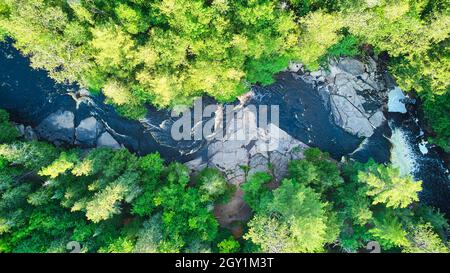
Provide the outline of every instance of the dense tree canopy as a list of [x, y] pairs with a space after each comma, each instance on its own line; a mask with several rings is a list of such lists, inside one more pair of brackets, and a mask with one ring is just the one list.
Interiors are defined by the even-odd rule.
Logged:
[[162, 107], [191, 102], [194, 97], [207, 94], [221, 101], [231, 101], [255, 83], [270, 84], [273, 80], [273, 74], [285, 68], [289, 61], [302, 61], [309, 69], [316, 69], [331, 57], [364, 55], [360, 47], [370, 45], [377, 53], [386, 53], [390, 56], [388, 67], [402, 89], [416, 91], [424, 101], [423, 105], [427, 119], [436, 134], [432, 140], [445, 149], [449, 149], [450, 126], [448, 105], [450, 62], [449, 58], [450, 6], [449, 1], [423, 0], [354, 0], [350, 1], [310, 0], [290, 0], [286, 1], [268, 0], [233, 1], [225, 0], [165, 0], [143, 1], [135, 0], [97, 1], [0, 0], [0, 37], [9, 36], [14, 39], [14, 45], [31, 58], [32, 67], [46, 69], [52, 78], [60, 82], [75, 82], [94, 91], [102, 90], [110, 102], [116, 105], [120, 112], [128, 117], [137, 118], [145, 114], [143, 104], [149, 103]]
[[140, 114], [139, 106], [146, 102], [161, 106], [166, 106], [189, 101], [192, 97], [207, 93], [221, 101], [231, 100], [246, 90], [249, 83], [271, 83], [273, 74], [287, 66], [289, 60], [295, 58], [297, 39], [297, 27], [291, 13], [280, 9], [277, 1], [228, 1], [224, 0], [206, 1], [201, 0], [111, 1], [90, 1], [0, 0], [0, 29], [15, 39], [15, 46], [31, 57], [33, 67], [46, 69], [55, 80], [76, 82], [93, 90], [102, 89], [105, 95], [125, 113], [132, 117]]
[[[182, 164], [164, 162], [157, 153], [139, 157], [126, 150], [97, 149], [87, 150], [58, 148], [43, 142], [18, 139], [19, 133], [8, 120], [8, 114], [0, 110], [0, 252], [64, 252], [69, 241], [82, 242], [84, 252], [228, 252], [247, 251], [282, 252], [323, 252], [331, 248], [352, 252], [360, 250], [371, 240], [380, 241], [383, 251], [426, 252], [448, 252], [448, 222], [440, 212], [418, 202], [421, 182], [400, 174], [394, 167], [370, 162], [364, 164], [353, 162], [338, 164], [317, 149], [306, 150], [304, 159], [290, 162], [288, 175], [277, 188], [269, 187], [274, 178], [268, 173], [255, 173], [241, 186], [244, 200], [254, 212], [242, 238], [235, 238], [218, 224], [213, 213], [215, 204], [227, 201], [234, 189], [218, 170], [207, 169], [193, 178]], [[312, 70], [325, 66], [328, 58], [374, 54], [386, 56], [388, 69], [403, 90], [416, 92], [421, 99], [426, 119], [434, 131], [433, 142], [449, 151], [450, 127], [450, 51], [450, 2], [435, 0], [290, 0], [286, 1], [266, 0], [156, 0], [152, 1], [134, 0], [0, 0], [0, 41], [10, 36], [16, 48], [29, 57], [34, 68], [44, 69], [58, 82], [78, 84], [94, 92], [101, 92], [125, 117], [138, 118], [145, 114], [145, 103], [163, 107], [192, 102], [193, 98], [206, 94], [220, 101], [231, 101], [255, 83], [271, 84], [274, 74], [284, 69], [290, 61], [300, 61]]]
[[448, 106], [450, 82], [450, 56], [449, 52], [450, 32], [450, 3], [446, 1], [424, 0], [337, 1], [296, 1], [291, 1], [299, 9], [307, 7], [311, 8], [311, 12], [306, 14], [301, 21], [300, 43], [301, 49], [300, 59], [312, 69], [316, 69], [322, 61], [324, 56], [354, 55], [359, 54], [354, 45], [369, 45], [373, 47], [376, 53], [387, 53], [389, 57], [388, 68], [401, 88], [406, 91], [415, 90], [424, 101], [423, 106], [427, 120], [436, 132], [435, 143], [448, 150], [450, 146], [450, 110]]
[[[159, 154], [151, 154], [141, 157], [137, 157], [126, 150], [113, 150], [105, 148], [94, 149], [88, 152], [79, 150], [62, 150], [41, 142], [27, 142], [14, 140], [15, 132], [0, 141], [0, 252], [64, 252], [67, 242], [78, 241], [83, 244], [83, 251], [118, 252], [174, 252], [185, 251], [199, 244], [205, 250], [217, 247], [219, 229], [218, 224], [212, 213], [213, 204], [229, 191], [225, 181], [219, 172], [212, 170], [205, 170], [198, 178], [199, 182], [194, 185], [188, 185], [190, 178], [187, 168], [179, 163], [173, 163], [166, 167]], [[224, 241], [221, 245], [222, 249], [235, 249], [231, 241]], [[13, 133], [15, 129], [8, 121], [0, 123], [0, 127], [9, 128]], [[6, 116], [4, 111], [0, 111], [1, 116]]]
[[443, 215], [429, 207], [417, 204], [421, 182], [414, 182], [410, 176], [403, 177], [399, 176], [398, 170], [390, 166], [379, 165], [370, 160], [367, 164], [355, 163], [348, 163], [340, 167], [330, 159], [328, 155], [316, 149], [310, 149], [305, 152], [305, 159], [292, 161], [289, 167], [290, 179], [284, 179], [276, 190], [270, 190], [266, 185], [271, 179], [269, 174], [255, 173], [242, 187], [245, 199], [255, 212], [254, 217], [248, 223], [249, 230], [243, 237], [259, 247], [258, 251], [271, 252], [320, 252], [336, 246], [346, 251], [353, 252], [364, 248], [369, 241], [379, 241], [383, 251], [428, 252], [448, 252], [447, 240], [448, 224]]
[[247, 224], [243, 238], [233, 237], [230, 232], [220, 226], [213, 213], [215, 205], [228, 201], [234, 190], [218, 170], [208, 168], [191, 177], [186, 166], [179, 163], [165, 164], [157, 153], [139, 157], [123, 149], [96, 148], [88, 151], [56, 148], [43, 142], [20, 140], [14, 126], [8, 122], [6, 113], [0, 109], [0, 116], [4, 117], [0, 128], [8, 128], [9, 135], [0, 141], [0, 252], [67, 252], [66, 245], [72, 241], [80, 242], [83, 252], [207, 252], [324, 252], [331, 248], [352, 252], [357, 251], [373, 240], [379, 241], [384, 251], [427, 252], [448, 252], [447, 238], [449, 226], [446, 219], [438, 211], [417, 202], [421, 183], [413, 181], [409, 176], [401, 177], [395, 168], [374, 163], [347, 163], [341, 166], [317, 149], [306, 150], [304, 159], [292, 161], [289, 166], [289, 176], [282, 181], [278, 187], [269, 186], [273, 179], [269, 173], [259, 172], [252, 175], [242, 184], [243, 198], [255, 213]]

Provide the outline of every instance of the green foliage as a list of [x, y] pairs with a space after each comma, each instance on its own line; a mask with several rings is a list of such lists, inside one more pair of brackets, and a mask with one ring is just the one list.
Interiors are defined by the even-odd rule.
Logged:
[[401, 222], [399, 218], [392, 212], [388, 210], [388, 211], [380, 213], [374, 220], [374, 228], [370, 229], [370, 233], [379, 241], [381, 246], [388, 249], [394, 247], [403, 247], [408, 245], [407, 232]]
[[311, 148], [304, 151], [305, 159], [303, 160], [294, 160], [289, 163], [289, 171], [290, 177], [305, 185], [309, 186], [321, 193], [325, 192], [329, 190], [333, 190], [341, 184], [343, 183], [340, 173], [335, 163], [331, 161], [330, 156], [326, 153], [322, 153], [318, 148]]
[[257, 172], [250, 177], [247, 182], [241, 185], [241, 188], [244, 194], [244, 201], [255, 211], [259, 211], [267, 206], [267, 202], [269, 202], [272, 197], [267, 185], [273, 178], [267, 173], [263, 172]]
[[343, 176], [347, 178], [347, 180], [345, 184], [337, 189], [334, 199], [336, 207], [342, 210], [341, 217], [351, 219], [352, 223], [356, 227], [349, 227], [349, 229], [355, 229], [360, 230], [359, 228], [371, 222], [373, 215], [371, 208], [372, 203], [367, 193], [367, 186], [358, 180], [358, 172], [364, 170], [364, 166], [361, 164], [348, 164], [343, 167]]
[[[346, 252], [354, 252], [364, 248], [369, 241], [379, 241], [383, 252], [414, 251], [422, 252], [433, 251], [444, 251], [447, 244], [448, 222], [441, 214], [426, 206], [410, 206], [411, 202], [417, 201], [417, 194], [421, 189], [420, 182], [413, 181], [411, 177], [400, 177], [397, 170], [390, 166], [386, 166], [370, 161], [365, 164], [351, 162], [340, 166], [326, 155], [317, 149], [307, 149], [304, 154], [304, 159], [291, 161], [289, 165], [290, 179], [283, 180], [278, 188], [271, 191], [265, 184], [271, 179], [268, 174], [262, 173], [251, 178], [241, 186], [244, 192], [244, 199], [256, 213], [248, 223], [248, 230], [244, 237], [255, 249], [250, 251], [275, 252], [324, 252], [328, 244], [333, 243]], [[244, 245], [244, 250], [249, 251], [248, 246]], [[431, 227], [424, 230], [423, 225]]]
[[317, 70], [319, 67], [320, 58], [326, 54], [328, 49], [342, 39], [342, 35], [339, 34], [339, 30], [344, 27], [342, 19], [339, 14], [329, 14], [319, 10], [315, 12], [310, 13], [301, 19], [302, 31], [300, 37], [300, 45], [301, 47], [299, 57], [302, 62], [311, 70]]
[[17, 129], [9, 122], [9, 115], [5, 110], [1, 109], [0, 110], [0, 144], [2, 143], [6, 143], [11, 142], [16, 139], [19, 135], [19, 133]]
[[218, 229], [218, 224], [211, 212], [212, 207], [208, 203], [213, 200], [203, 201], [200, 193], [198, 189], [187, 187], [190, 178], [188, 170], [185, 166], [178, 163], [173, 163], [168, 167], [167, 184], [158, 191], [154, 199], [154, 204], [161, 209], [162, 213], [163, 239], [169, 243], [160, 246], [160, 251], [165, 252], [179, 252], [185, 246], [191, 242], [199, 239], [205, 242], [212, 242], [217, 235]]
[[[339, 218], [343, 221], [344, 225], [339, 237], [340, 245], [347, 251], [356, 251], [365, 246], [367, 242], [375, 240], [381, 243], [383, 251], [398, 251], [411, 245], [412, 231], [415, 227], [424, 223], [430, 223], [439, 235], [441, 240], [445, 243], [448, 226], [447, 221], [442, 215], [431, 208], [423, 205], [409, 205], [417, 198], [418, 182], [414, 182], [410, 177], [399, 177], [397, 170], [390, 166], [379, 165], [370, 160], [367, 164], [355, 163], [350, 163], [343, 166], [342, 171], [345, 182], [332, 197], [335, 209], [340, 211]], [[370, 179], [374, 180], [368, 183]]]
[[447, 91], [444, 95], [439, 96], [425, 95], [423, 100], [425, 100], [423, 105], [425, 114], [425, 118], [435, 132], [435, 136], [432, 137], [430, 142], [435, 144], [441, 147], [448, 153], [450, 152], [450, 118], [449, 120], [450, 112], [450, 92]]
[[[125, 150], [113, 150], [106, 148], [93, 149], [86, 153], [81, 153], [76, 150], [63, 151], [41, 142], [14, 142], [0, 145], [0, 248], [2, 252], [66, 252], [65, 245], [72, 240], [79, 241], [83, 246], [82, 252], [173, 252], [206, 251], [211, 248], [218, 234], [218, 224], [212, 213], [213, 206], [228, 190], [227, 183], [218, 171], [208, 170], [201, 174], [198, 185], [191, 186], [189, 173], [186, 166], [176, 163], [167, 166], [157, 153], [138, 157]], [[230, 241], [224, 241], [221, 245], [224, 251], [233, 251], [240, 246]]]
[[218, 244], [219, 252], [220, 253], [236, 253], [240, 249], [240, 245], [238, 241], [237, 241], [231, 236], [227, 239], [225, 239]]
[[4, 0], [0, 9], [0, 29], [14, 39], [16, 47], [31, 57], [33, 67], [46, 69], [55, 80], [75, 82], [96, 90], [102, 89], [111, 103], [122, 106], [120, 112], [129, 117], [138, 118], [144, 113], [143, 102], [163, 107], [181, 103], [188, 103], [195, 97], [202, 94], [208, 94], [221, 101], [233, 100], [248, 89], [248, 82], [271, 83], [273, 74], [285, 68], [290, 60], [296, 57], [298, 28], [293, 14], [278, 7], [278, 1], [215, 1], [193, 0], [133, 1], [80, 1]]
[[449, 249], [442, 241], [439, 237], [433, 230], [432, 224], [427, 223], [412, 227], [412, 232], [410, 232], [410, 243], [404, 248], [403, 252], [410, 253], [449, 253]]
[[385, 204], [386, 207], [401, 208], [405, 208], [413, 202], [419, 200], [418, 193], [422, 190], [421, 181], [414, 181], [411, 176], [401, 177], [398, 169], [388, 166], [378, 165], [372, 161], [367, 164], [367, 168], [365, 172], [360, 172], [358, 176], [359, 180], [368, 185], [368, 190], [366, 194], [373, 197], [373, 204], [375, 205], [381, 203]]
[[[30, 167], [19, 165], [4, 165], [1, 171], [7, 170], [22, 176], [21, 172], [27, 173], [32, 166], [34, 171], [33, 180], [26, 180], [21, 184], [6, 183], [0, 190], [0, 232], [5, 235], [2, 239], [2, 250], [8, 252], [30, 252], [65, 251], [65, 245], [72, 237], [76, 240], [82, 240], [88, 252], [94, 251], [111, 253], [120, 252], [174, 252], [185, 251], [199, 240], [204, 244], [211, 244], [217, 235], [218, 225], [211, 211], [214, 203], [220, 195], [209, 187], [192, 187], [188, 185], [190, 179], [187, 168], [175, 163], [166, 168], [158, 154], [151, 154], [138, 158], [125, 150], [114, 151], [106, 148], [101, 148], [93, 150], [83, 157], [74, 152], [60, 152], [46, 167], [35, 168], [33, 163]], [[145, 222], [142, 228], [130, 228], [135, 224], [128, 224], [131, 213], [138, 215], [137, 219], [150, 216], [150, 221]], [[6, 158], [6, 164], [11, 160], [18, 163], [20, 154], [3, 153], [1, 159]], [[63, 239], [61, 247], [54, 248], [48, 243], [56, 243], [54, 236]], [[20, 145], [19, 143], [1, 145], [2, 151]], [[48, 148], [32, 141], [36, 147]], [[153, 246], [148, 245], [148, 240], [153, 240]], [[208, 185], [209, 181], [204, 181], [203, 185]], [[143, 223], [139, 220], [130, 223]], [[229, 245], [227, 249], [232, 250], [233, 246]], [[51, 180], [46, 181], [45, 178], [50, 176]], [[57, 229], [52, 225], [60, 225]], [[217, 173], [211, 172], [218, 178]], [[96, 238], [91, 237], [95, 232]], [[47, 208], [53, 209], [47, 212]]]
[[106, 247], [103, 247], [99, 249], [100, 254], [101, 253], [131, 253], [134, 249], [134, 242], [128, 238], [120, 237], [116, 239]]
[[76, 82], [97, 92], [103, 90], [108, 102], [114, 104], [122, 115], [136, 120], [147, 113], [144, 104], [150, 103], [159, 107], [169, 107], [178, 104], [190, 104], [194, 98], [204, 94], [211, 96], [221, 102], [231, 101], [244, 92], [254, 83], [269, 84], [274, 81], [273, 75], [286, 67], [290, 61], [301, 61], [311, 70], [317, 69], [331, 57], [359, 55], [358, 45], [374, 47], [375, 53], [388, 52], [388, 68], [402, 89], [417, 91], [424, 102], [425, 115], [436, 136], [432, 138], [433, 142], [449, 151], [449, 118], [448, 99], [450, 62], [449, 45], [450, 4], [446, 1], [426, 0], [415, 1], [407, 0], [394, 1], [326, 0], [290, 0], [281, 3], [275, 0], [227, 1], [222, 0], [86, 1], [2, 0], [0, 4], [0, 41], [6, 36], [13, 38], [15, 46], [30, 58], [33, 68], [43, 68], [58, 82]]
[[327, 49], [327, 53], [322, 57], [320, 58], [322, 59], [321, 63], [325, 63], [328, 59], [329, 58], [337, 57], [341, 57], [345, 56], [352, 57], [359, 55], [360, 55], [360, 50], [358, 49], [359, 43], [358, 39], [354, 36], [350, 34], [349, 35], [345, 35], [340, 41], [329, 48]]
[[227, 194], [229, 198], [230, 192], [229, 187], [222, 173], [215, 169], [207, 168], [199, 173], [197, 181], [201, 196], [201, 199], [206, 201], [211, 200], [215, 200]]
[[42, 176], [48, 176], [53, 179], [57, 177], [67, 171], [72, 169], [75, 165], [78, 160], [78, 156], [75, 152], [71, 152], [67, 153], [66, 152], [62, 152], [59, 157], [59, 158], [54, 161], [48, 166], [42, 169], [38, 174]]
[[279, 188], [273, 191], [273, 198], [267, 203], [266, 208], [262, 208], [249, 223], [249, 232], [243, 237], [260, 246], [263, 251], [268, 252], [321, 252], [326, 243], [330, 243], [336, 239], [337, 234], [331, 231], [334, 223], [328, 219], [331, 215], [327, 212], [327, 204], [322, 202], [319, 194], [315, 193], [312, 189], [292, 180], [283, 180]]
[[32, 141], [33, 142], [16, 142], [9, 144], [0, 144], [0, 157], [3, 157], [5, 161], [11, 164], [23, 166], [24, 168], [37, 171], [44, 167], [49, 165], [57, 158], [58, 154], [58, 150], [53, 146], [45, 143]]
[[[385, 183], [384, 190], [396, 193], [395, 174], [390, 180], [386, 178], [395, 173], [387, 167], [370, 162], [366, 164], [352, 163], [341, 168], [325, 154], [316, 149], [306, 150], [304, 160], [291, 162], [293, 178], [283, 180], [278, 188], [271, 190], [267, 185], [273, 179], [268, 173], [256, 173], [241, 186], [244, 193], [244, 200], [250, 204], [255, 214], [248, 223], [248, 230], [244, 236], [247, 241], [242, 244], [227, 233], [219, 232], [219, 225], [212, 212], [214, 206], [227, 194], [227, 183], [217, 170], [206, 169], [191, 181], [188, 169], [179, 163], [173, 163], [166, 167], [158, 154], [137, 157], [125, 150], [114, 151], [106, 148], [94, 149], [84, 155], [75, 151], [62, 151], [42, 142], [15, 142], [0, 145], [0, 252], [66, 252], [65, 245], [74, 240], [83, 243], [82, 252], [120, 253], [125, 252], [205, 252], [218, 251], [223, 253], [244, 252], [323, 252], [332, 242], [346, 251], [356, 251], [369, 241], [376, 240], [381, 243], [383, 251], [428, 252], [447, 252], [448, 223], [440, 213], [427, 206], [389, 207], [389, 202], [373, 203], [379, 193], [372, 195], [372, 191], [380, 189], [365, 181], [371, 175], [375, 175], [378, 182], [374, 184]], [[303, 166], [310, 168], [310, 177]]]

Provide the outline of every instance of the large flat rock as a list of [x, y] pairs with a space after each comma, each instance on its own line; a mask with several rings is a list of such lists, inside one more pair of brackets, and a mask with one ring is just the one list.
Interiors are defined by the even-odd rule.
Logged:
[[[207, 158], [198, 158], [186, 163], [189, 168], [196, 171], [202, 168], [207, 167], [216, 168], [223, 172], [230, 183], [237, 185], [244, 182], [248, 176], [260, 171], [270, 172], [269, 165], [273, 166], [276, 180], [280, 180], [287, 172], [288, 161], [303, 157], [303, 150], [308, 146], [294, 138], [275, 125], [271, 123], [265, 128], [257, 127], [257, 117], [247, 108], [241, 108], [237, 107], [235, 111], [235, 118], [230, 120], [225, 128], [226, 134], [220, 139], [212, 138], [208, 141], [207, 148]], [[222, 125], [218, 125], [217, 129], [222, 129]], [[217, 117], [223, 117], [219, 113]]]
[[114, 149], [119, 149], [123, 147], [114, 139], [110, 133], [106, 132], [104, 132], [97, 140], [97, 147], [108, 147]]
[[40, 123], [36, 129], [37, 133], [40, 137], [45, 139], [56, 144], [73, 144], [75, 136], [74, 119], [74, 113], [69, 111], [62, 111], [60, 110], [54, 113], [53, 113], [46, 118]]
[[303, 77], [307, 78], [312, 84], [320, 84], [324, 86], [319, 89], [328, 91], [320, 94], [323, 97], [325, 104], [330, 106], [332, 116], [335, 123], [349, 133], [361, 137], [369, 137], [373, 135], [375, 129], [383, 124], [385, 120], [383, 113], [383, 106], [387, 100], [386, 89], [384, 80], [378, 74], [376, 61], [369, 57], [365, 63], [356, 59], [348, 58], [341, 58], [330, 62], [328, 71], [322, 70], [314, 71]]
[[97, 138], [103, 129], [103, 125], [99, 122], [93, 117], [88, 117], [80, 122], [80, 123], [77, 128], [76, 126], [75, 135], [77, 144], [85, 144], [91, 146], [95, 145]]

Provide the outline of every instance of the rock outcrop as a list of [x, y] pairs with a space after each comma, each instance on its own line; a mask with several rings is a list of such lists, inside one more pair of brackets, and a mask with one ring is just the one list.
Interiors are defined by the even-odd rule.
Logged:
[[19, 137], [23, 137], [26, 140], [30, 141], [37, 140], [37, 136], [34, 130], [31, 126], [26, 126], [22, 124], [15, 124], [15, 126], [17, 129], [19, 133]]
[[46, 118], [40, 123], [36, 129], [38, 136], [58, 145], [65, 143], [74, 143], [75, 139], [75, 134], [74, 113], [69, 111], [63, 111], [59, 110]]
[[[210, 137], [207, 146], [207, 154], [206, 158], [198, 158], [186, 163], [191, 170], [198, 171], [206, 167], [216, 168], [222, 171], [230, 183], [237, 185], [245, 181], [246, 177], [256, 172], [260, 171], [273, 172], [274, 177], [279, 181], [286, 174], [288, 162], [293, 159], [303, 158], [303, 150], [308, 147], [303, 143], [295, 139], [279, 128], [275, 125], [270, 123], [266, 128], [257, 127], [257, 118], [254, 112], [240, 105], [235, 108], [234, 117], [224, 127], [221, 114], [222, 109], [216, 110], [216, 135]], [[218, 134], [223, 131], [225, 132], [223, 137], [218, 137]]]
[[335, 123], [349, 133], [362, 137], [369, 137], [374, 133], [374, 129], [382, 125], [385, 120], [383, 113], [383, 107], [387, 100], [385, 83], [377, 72], [377, 63], [369, 57], [366, 63], [350, 58], [342, 58], [338, 60], [329, 62], [329, 71], [321, 70], [311, 72], [303, 76], [304, 79], [318, 86], [321, 94], [331, 111]]
[[106, 132], [104, 132], [97, 140], [97, 147], [108, 147], [114, 149], [119, 149], [123, 147], [114, 139], [110, 133]]
[[91, 146], [95, 145], [96, 142], [98, 137], [103, 130], [103, 125], [99, 122], [93, 117], [89, 117], [87, 118], [82, 120], [78, 126], [75, 131], [76, 143], [77, 144], [82, 144], [86, 145]]
[[46, 118], [37, 126], [35, 132], [33, 129], [20, 125], [16, 125], [22, 137], [29, 139], [35, 139], [39, 138], [44, 139], [57, 145], [77, 145], [84, 148], [103, 147], [109, 147], [115, 149], [119, 149], [123, 147], [113, 136], [110, 132], [106, 131], [104, 124], [102, 122], [91, 116], [85, 118], [75, 127], [75, 114], [70, 111], [62, 111], [60, 110], [50, 115]]
[[388, 95], [389, 98], [388, 103], [388, 111], [391, 112], [406, 113], [407, 111], [406, 106], [404, 102], [406, 99], [406, 97], [403, 92], [399, 87], [396, 87], [390, 91]]

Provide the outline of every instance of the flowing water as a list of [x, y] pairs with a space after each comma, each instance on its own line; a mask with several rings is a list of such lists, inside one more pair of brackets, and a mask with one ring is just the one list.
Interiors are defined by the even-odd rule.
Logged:
[[[450, 195], [448, 170], [433, 147], [426, 148], [423, 144], [423, 135], [413, 117], [408, 114], [388, 114], [389, 123], [377, 129], [372, 137], [364, 140], [351, 135], [334, 124], [329, 110], [315, 87], [290, 73], [285, 72], [278, 75], [276, 83], [266, 87], [257, 86], [253, 87], [255, 95], [248, 103], [258, 105], [280, 105], [280, 128], [304, 143], [327, 152], [334, 158], [338, 160], [347, 155], [356, 160], [364, 162], [371, 158], [379, 162], [386, 162], [390, 160], [401, 169], [403, 173], [409, 173], [424, 181], [424, 189], [421, 194], [422, 200], [438, 207], [443, 211], [450, 215]], [[176, 160], [184, 162], [194, 158], [205, 151], [205, 141], [174, 141], [170, 135], [171, 124], [175, 121], [167, 110], [158, 110], [149, 106], [147, 116], [139, 121], [129, 120], [118, 115], [112, 106], [104, 103], [103, 95], [95, 96], [82, 103], [73, 99], [73, 94], [77, 87], [59, 84], [50, 79], [45, 72], [31, 69], [28, 59], [22, 56], [8, 43], [1, 43], [0, 48], [0, 107], [9, 111], [13, 121], [27, 125], [36, 126], [49, 115], [59, 110], [67, 110], [75, 113], [75, 126], [86, 117], [93, 116], [104, 124], [107, 130], [119, 142], [130, 150], [142, 155], [157, 151], [168, 161]], [[203, 98], [204, 105], [215, 102], [209, 98]], [[428, 150], [426, 154], [421, 154], [426, 149]]]

